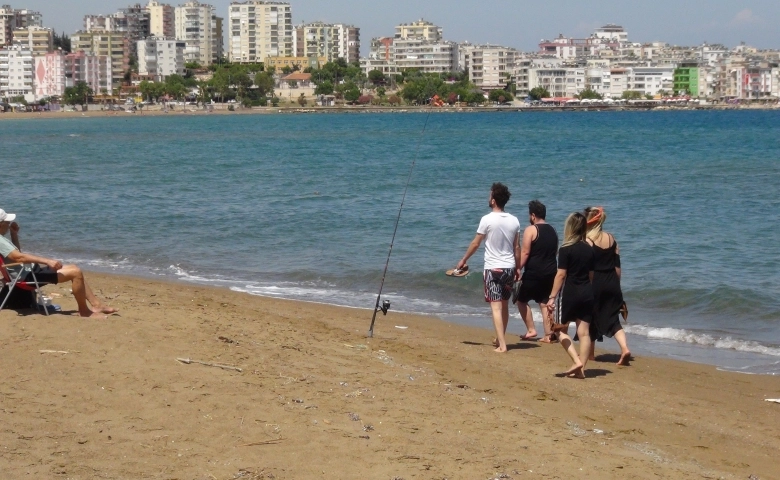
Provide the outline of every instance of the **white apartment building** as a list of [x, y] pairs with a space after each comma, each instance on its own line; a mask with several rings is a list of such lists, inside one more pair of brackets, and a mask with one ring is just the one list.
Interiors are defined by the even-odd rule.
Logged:
[[170, 38], [175, 36], [174, 8], [170, 5], [161, 3], [156, 0], [150, 0], [145, 9], [149, 15], [149, 35], [161, 38]]
[[327, 24], [323, 22], [314, 22], [295, 27], [293, 39], [293, 50], [296, 57], [324, 57], [327, 62], [333, 62], [340, 57], [350, 63], [360, 60], [360, 29], [351, 25], [339, 24]]
[[13, 42], [13, 33], [16, 29], [32, 27], [42, 27], [42, 17], [41, 13], [26, 9], [14, 9], [8, 5], [0, 6], [0, 47], [6, 45], [10, 46]]
[[421, 38], [430, 42], [437, 42], [443, 40], [443, 29], [421, 18], [420, 20], [409, 24], [400, 24], [395, 27], [395, 39], [400, 39]]
[[53, 96], [61, 97], [64, 93], [66, 87], [65, 66], [65, 53], [58, 49], [57, 51], [49, 52], [42, 55], [34, 56], [34, 95], [37, 100]]
[[458, 44], [454, 42], [442, 41], [429, 41], [417, 36], [416, 38], [400, 39], [394, 39], [394, 63], [399, 70], [416, 69], [426, 73], [442, 73], [456, 70], [458, 59]]
[[65, 87], [73, 87], [79, 82], [85, 82], [95, 93], [100, 94], [104, 92], [112, 93], [112, 66], [110, 57], [97, 55], [82, 51], [66, 54], [64, 59], [65, 79]]
[[36, 56], [45, 54], [53, 49], [53, 32], [51, 29], [37, 26], [31, 26], [14, 30], [13, 40], [14, 44], [20, 44], [29, 48]]
[[104, 31], [88, 32], [81, 31], [71, 35], [71, 46], [73, 52], [83, 51], [87, 53], [92, 53], [98, 56], [104, 56], [109, 57], [111, 62], [112, 76], [111, 82], [113, 87], [119, 87], [123, 81], [125, 72], [129, 67], [130, 44], [126, 36], [120, 32], [108, 32]]
[[494, 90], [506, 88], [515, 75], [516, 63], [521, 54], [515, 49], [506, 47], [489, 45], [469, 45], [461, 47], [463, 51], [460, 56], [462, 60], [462, 68], [468, 71], [470, 81], [483, 90]]
[[168, 39], [162, 39], [154, 37], [150, 37], [146, 39], [138, 41], [137, 45], [139, 66], [139, 75], [153, 77], [155, 81], [162, 82], [167, 76], [175, 74], [184, 75], [185, 71], [185, 63], [184, 54], [186, 47], [186, 42], [180, 40]]
[[675, 68], [672, 66], [662, 66], [658, 67], [632, 67], [627, 90], [638, 91], [646, 95], [656, 96], [662, 91], [672, 93], [674, 86], [674, 72]]
[[185, 62], [196, 62], [203, 66], [218, 62], [223, 55], [222, 24], [222, 18], [217, 17], [214, 6], [192, 0], [175, 8], [174, 12], [175, 20], [175, 39], [186, 41]]
[[20, 45], [15, 45], [0, 49], [0, 97], [10, 98], [14, 97], [23, 96], [27, 102], [35, 102], [34, 87], [33, 58], [31, 49]]
[[593, 35], [594, 37], [608, 40], [612, 42], [621, 43], [628, 42], [628, 34], [625, 29], [621, 26], [613, 24], [608, 24], [604, 26], [596, 29]]
[[551, 66], [534, 66], [529, 69], [529, 90], [540, 86], [546, 89], [552, 97], [573, 97], [586, 88], [585, 67], [575, 67]]
[[243, 63], [257, 63], [262, 62], [268, 57], [293, 57], [293, 32], [291, 8], [289, 3], [259, 0], [249, 0], [245, 2], [234, 2], [230, 4], [228, 32], [229, 42], [229, 58], [232, 62]]

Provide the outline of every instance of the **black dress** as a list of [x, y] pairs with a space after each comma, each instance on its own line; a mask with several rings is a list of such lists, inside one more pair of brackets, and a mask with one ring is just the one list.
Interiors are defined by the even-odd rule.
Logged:
[[617, 244], [610, 235], [611, 245], [604, 250], [596, 245], [593, 246], [594, 256], [594, 269], [593, 288], [594, 300], [593, 323], [598, 334], [611, 338], [622, 329], [619, 318], [619, 314], [623, 301], [623, 297], [619, 278], [616, 271], [620, 266], [620, 258], [617, 252]]
[[594, 255], [593, 248], [585, 240], [575, 244], [563, 247], [559, 250], [558, 268], [566, 270], [567, 274], [563, 290], [561, 310], [561, 322], [566, 323], [580, 320], [590, 323], [592, 319], [594, 302], [593, 291], [589, 276], [594, 267]]

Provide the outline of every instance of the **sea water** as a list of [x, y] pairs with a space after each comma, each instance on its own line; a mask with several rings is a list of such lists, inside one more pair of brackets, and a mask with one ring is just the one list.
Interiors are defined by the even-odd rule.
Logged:
[[[394, 311], [419, 312], [486, 328], [491, 325], [481, 286], [482, 251], [469, 262], [474, 273], [464, 279], [447, 278], [443, 272], [460, 260], [488, 206], [488, 187], [497, 180], [509, 185], [513, 195], [506, 209], [527, 223], [527, 201], [538, 198], [548, 206], [548, 221], [562, 234], [565, 216], [588, 205], [604, 205], [608, 217], [605, 228], [616, 236], [621, 251], [624, 293], [630, 307], [629, 340], [633, 352], [684, 359], [750, 373], [780, 373], [780, 111], [681, 111], [677, 112], [438, 113], [266, 115], [144, 117], [140, 114], [106, 118], [3, 120], [0, 124], [1, 209], [19, 214], [24, 249], [95, 269], [223, 286], [240, 292], [365, 308], [368, 327], [407, 180], [411, 176], [383, 293]], [[512, 332], [524, 332], [520, 321], [512, 320]], [[377, 332], [391, 326], [380, 316]], [[603, 347], [615, 350], [615, 342], [608, 339]]]

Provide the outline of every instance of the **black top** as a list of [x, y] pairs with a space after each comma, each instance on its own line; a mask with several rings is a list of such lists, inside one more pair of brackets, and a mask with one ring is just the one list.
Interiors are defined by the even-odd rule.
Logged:
[[620, 267], [619, 255], [617, 255], [616, 250], [617, 244], [611, 236], [610, 237], [611, 246], [603, 249], [597, 245], [593, 244], [594, 256], [594, 271], [606, 272], [615, 270], [616, 267]]
[[537, 232], [537, 237], [532, 244], [527, 262], [525, 268], [523, 277], [527, 279], [538, 279], [553, 276], [557, 273], [557, 268], [556, 256], [558, 248], [558, 237], [554, 228], [549, 223], [535, 225]]
[[560, 250], [558, 260], [558, 268], [567, 270], [566, 285], [585, 285], [590, 283], [589, 272], [594, 271], [594, 252], [592, 247], [583, 240], [575, 244], [563, 247]]

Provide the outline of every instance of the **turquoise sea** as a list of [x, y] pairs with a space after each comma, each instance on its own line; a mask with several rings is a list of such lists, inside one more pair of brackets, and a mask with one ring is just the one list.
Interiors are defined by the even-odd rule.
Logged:
[[[457, 280], [443, 275], [462, 255], [487, 207], [488, 188], [493, 181], [505, 182], [514, 194], [506, 209], [527, 222], [527, 202], [536, 197], [548, 205], [548, 220], [561, 232], [566, 214], [589, 205], [604, 205], [608, 216], [606, 228], [616, 235], [622, 252], [624, 292], [631, 308], [629, 340], [633, 353], [686, 359], [748, 373], [780, 373], [780, 112], [776, 111], [661, 112], [475, 113], [468, 114], [424, 113], [141, 117], [3, 120], [0, 124], [1, 208], [19, 215], [25, 249], [94, 269], [217, 285], [254, 294], [365, 307], [367, 330], [411, 162], [416, 161], [383, 293], [395, 311], [421, 312], [490, 329], [488, 310], [482, 299], [480, 274]], [[379, 317], [376, 332], [392, 327], [392, 320]], [[475, 271], [482, 269], [480, 251], [470, 263]], [[520, 320], [513, 320], [511, 330], [521, 333]], [[603, 348], [615, 349], [614, 341], [608, 339]]]

